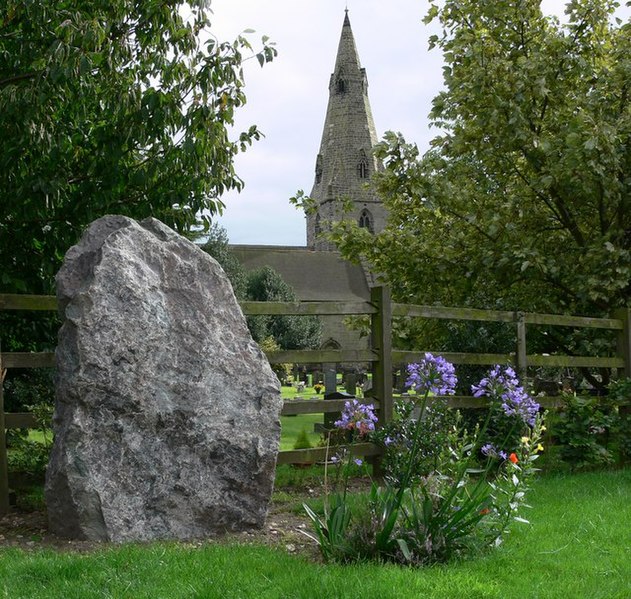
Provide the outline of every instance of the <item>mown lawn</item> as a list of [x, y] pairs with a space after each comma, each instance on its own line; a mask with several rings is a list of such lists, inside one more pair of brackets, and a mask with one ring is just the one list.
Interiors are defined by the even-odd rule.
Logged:
[[[321, 434], [313, 431], [315, 423], [323, 423], [324, 419], [324, 414], [302, 414], [295, 416], [281, 416], [282, 428], [280, 446], [280, 450], [289, 450], [294, 449], [294, 445], [302, 430], [305, 431], [312, 446], [317, 446], [321, 440]], [[305, 399], [322, 398], [323, 394], [318, 394], [313, 387], [306, 387], [302, 392], [298, 393], [295, 388], [283, 386], [281, 389], [283, 400], [290, 400], [297, 396]], [[342, 386], [337, 386], [340, 391], [344, 390]]]
[[305, 431], [310, 442], [314, 447], [318, 445], [321, 440], [321, 433], [314, 432], [314, 424], [324, 422], [323, 414], [302, 414], [294, 416], [281, 416], [281, 431], [280, 450], [289, 450], [293, 449], [297, 439], [302, 430]]
[[0, 596], [15, 598], [251, 598], [344, 598], [381, 599], [409, 597], [454, 598], [629, 599], [631, 591], [631, 468], [614, 472], [543, 476], [537, 481], [531, 496], [530, 525], [517, 524], [503, 546], [485, 556], [443, 566], [418, 570], [369, 563], [349, 566], [325, 565], [286, 553], [283, 548], [208, 543], [203, 545], [164, 543], [111, 547], [88, 554], [11, 550], [0, 551]]

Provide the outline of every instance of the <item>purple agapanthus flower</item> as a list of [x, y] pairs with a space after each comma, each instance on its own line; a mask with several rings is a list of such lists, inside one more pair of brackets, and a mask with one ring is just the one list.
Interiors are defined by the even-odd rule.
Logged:
[[486, 396], [499, 402], [504, 413], [508, 416], [518, 415], [527, 425], [533, 426], [540, 406], [524, 389], [520, 384], [515, 372], [510, 366], [502, 369], [499, 365], [495, 365], [486, 377], [482, 379], [478, 385], [472, 385], [472, 390], [474, 397]]
[[498, 458], [501, 460], [506, 460], [507, 456], [506, 452], [502, 450], [498, 451], [494, 445], [490, 443], [487, 443], [480, 448], [481, 453], [485, 456], [492, 458]]
[[496, 450], [493, 444], [489, 443], [483, 445], [480, 450], [482, 454], [488, 457], [495, 457], [497, 454]]
[[374, 405], [369, 405], [363, 404], [355, 400], [345, 402], [345, 405], [341, 415], [341, 419], [333, 423], [337, 428], [349, 430], [356, 430], [362, 436], [367, 434], [375, 429], [375, 424], [377, 421], [377, 417], [374, 412]]
[[409, 364], [407, 367], [409, 377], [406, 382], [406, 388], [413, 388], [418, 394], [431, 393], [441, 396], [454, 394], [457, 381], [455, 374], [455, 370], [453, 365], [440, 356], [434, 356], [430, 353], [426, 353], [424, 358], [419, 364]]

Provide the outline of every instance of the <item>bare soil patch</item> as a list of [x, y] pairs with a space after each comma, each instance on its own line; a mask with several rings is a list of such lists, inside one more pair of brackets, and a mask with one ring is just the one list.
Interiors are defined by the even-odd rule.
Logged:
[[[310, 521], [298, 507], [304, 499], [319, 495], [323, 489], [318, 486], [301, 489], [279, 489], [270, 505], [265, 525], [262, 529], [236, 533], [230, 533], [210, 539], [190, 541], [186, 545], [202, 546], [209, 543], [231, 543], [260, 544], [277, 547], [292, 554], [300, 554], [315, 559], [319, 559], [319, 553], [314, 542], [305, 535], [311, 528]], [[46, 513], [44, 509], [25, 511], [13, 507], [9, 513], [0, 519], [0, 549], [12, 547], [26, 550], [51, 549], [60, 551], [89, 552], [109, 547], [109, 543], [101, 542], [70, 540], [59, 537], [49, 531]]]

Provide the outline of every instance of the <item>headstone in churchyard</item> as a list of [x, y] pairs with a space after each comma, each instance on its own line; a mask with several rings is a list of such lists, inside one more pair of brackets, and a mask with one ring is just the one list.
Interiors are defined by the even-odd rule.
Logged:
[[280, 432], [281, 395], [278, 381], [259, 347], [254, 343], [226, 275], [215, 260], [154, 218], [139, 222], [120, 216], [107, 216], [92, 223], [78, 244], [69, 250], [56, 280], [62, 323], [56, 357], [58, 374], [54, 423], [55, 440], [47, 473], [46, 498], [51, 531], [70, 538], [117, 541], [202, 538], [218, 533], [262, 527], [272, 490]]
[[[329, 395], [334, 394], [337, 390], [337, 375], [335, 363], [328, 363], [323, 364], [324, 376], [324, 394]], [[324, 413], [324, 430], [332, 430], [336, 424], [334, 424], [339, 418], [339, 413]]]
[[337, 390], [337, 375], [336, 371], [335, 364], [324, 364], [324, 384], [325, 386], [324, 393], [328, 394], [333, 393]]
[[345, 390], [347, 394], [356, 395], [357, 389], [357, 376], [355, 372], [350, 372], [345, 375], [344, 380]]

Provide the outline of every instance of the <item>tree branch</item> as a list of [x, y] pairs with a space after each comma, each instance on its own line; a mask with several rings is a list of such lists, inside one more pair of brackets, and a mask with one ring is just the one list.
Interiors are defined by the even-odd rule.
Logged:
[[0, 87], [2, 87], [22, 81], [32, 79], [38, 76], [40, 73], [35, 72], [31, 72], [13, 76], [6, 79], [0, 80]]

